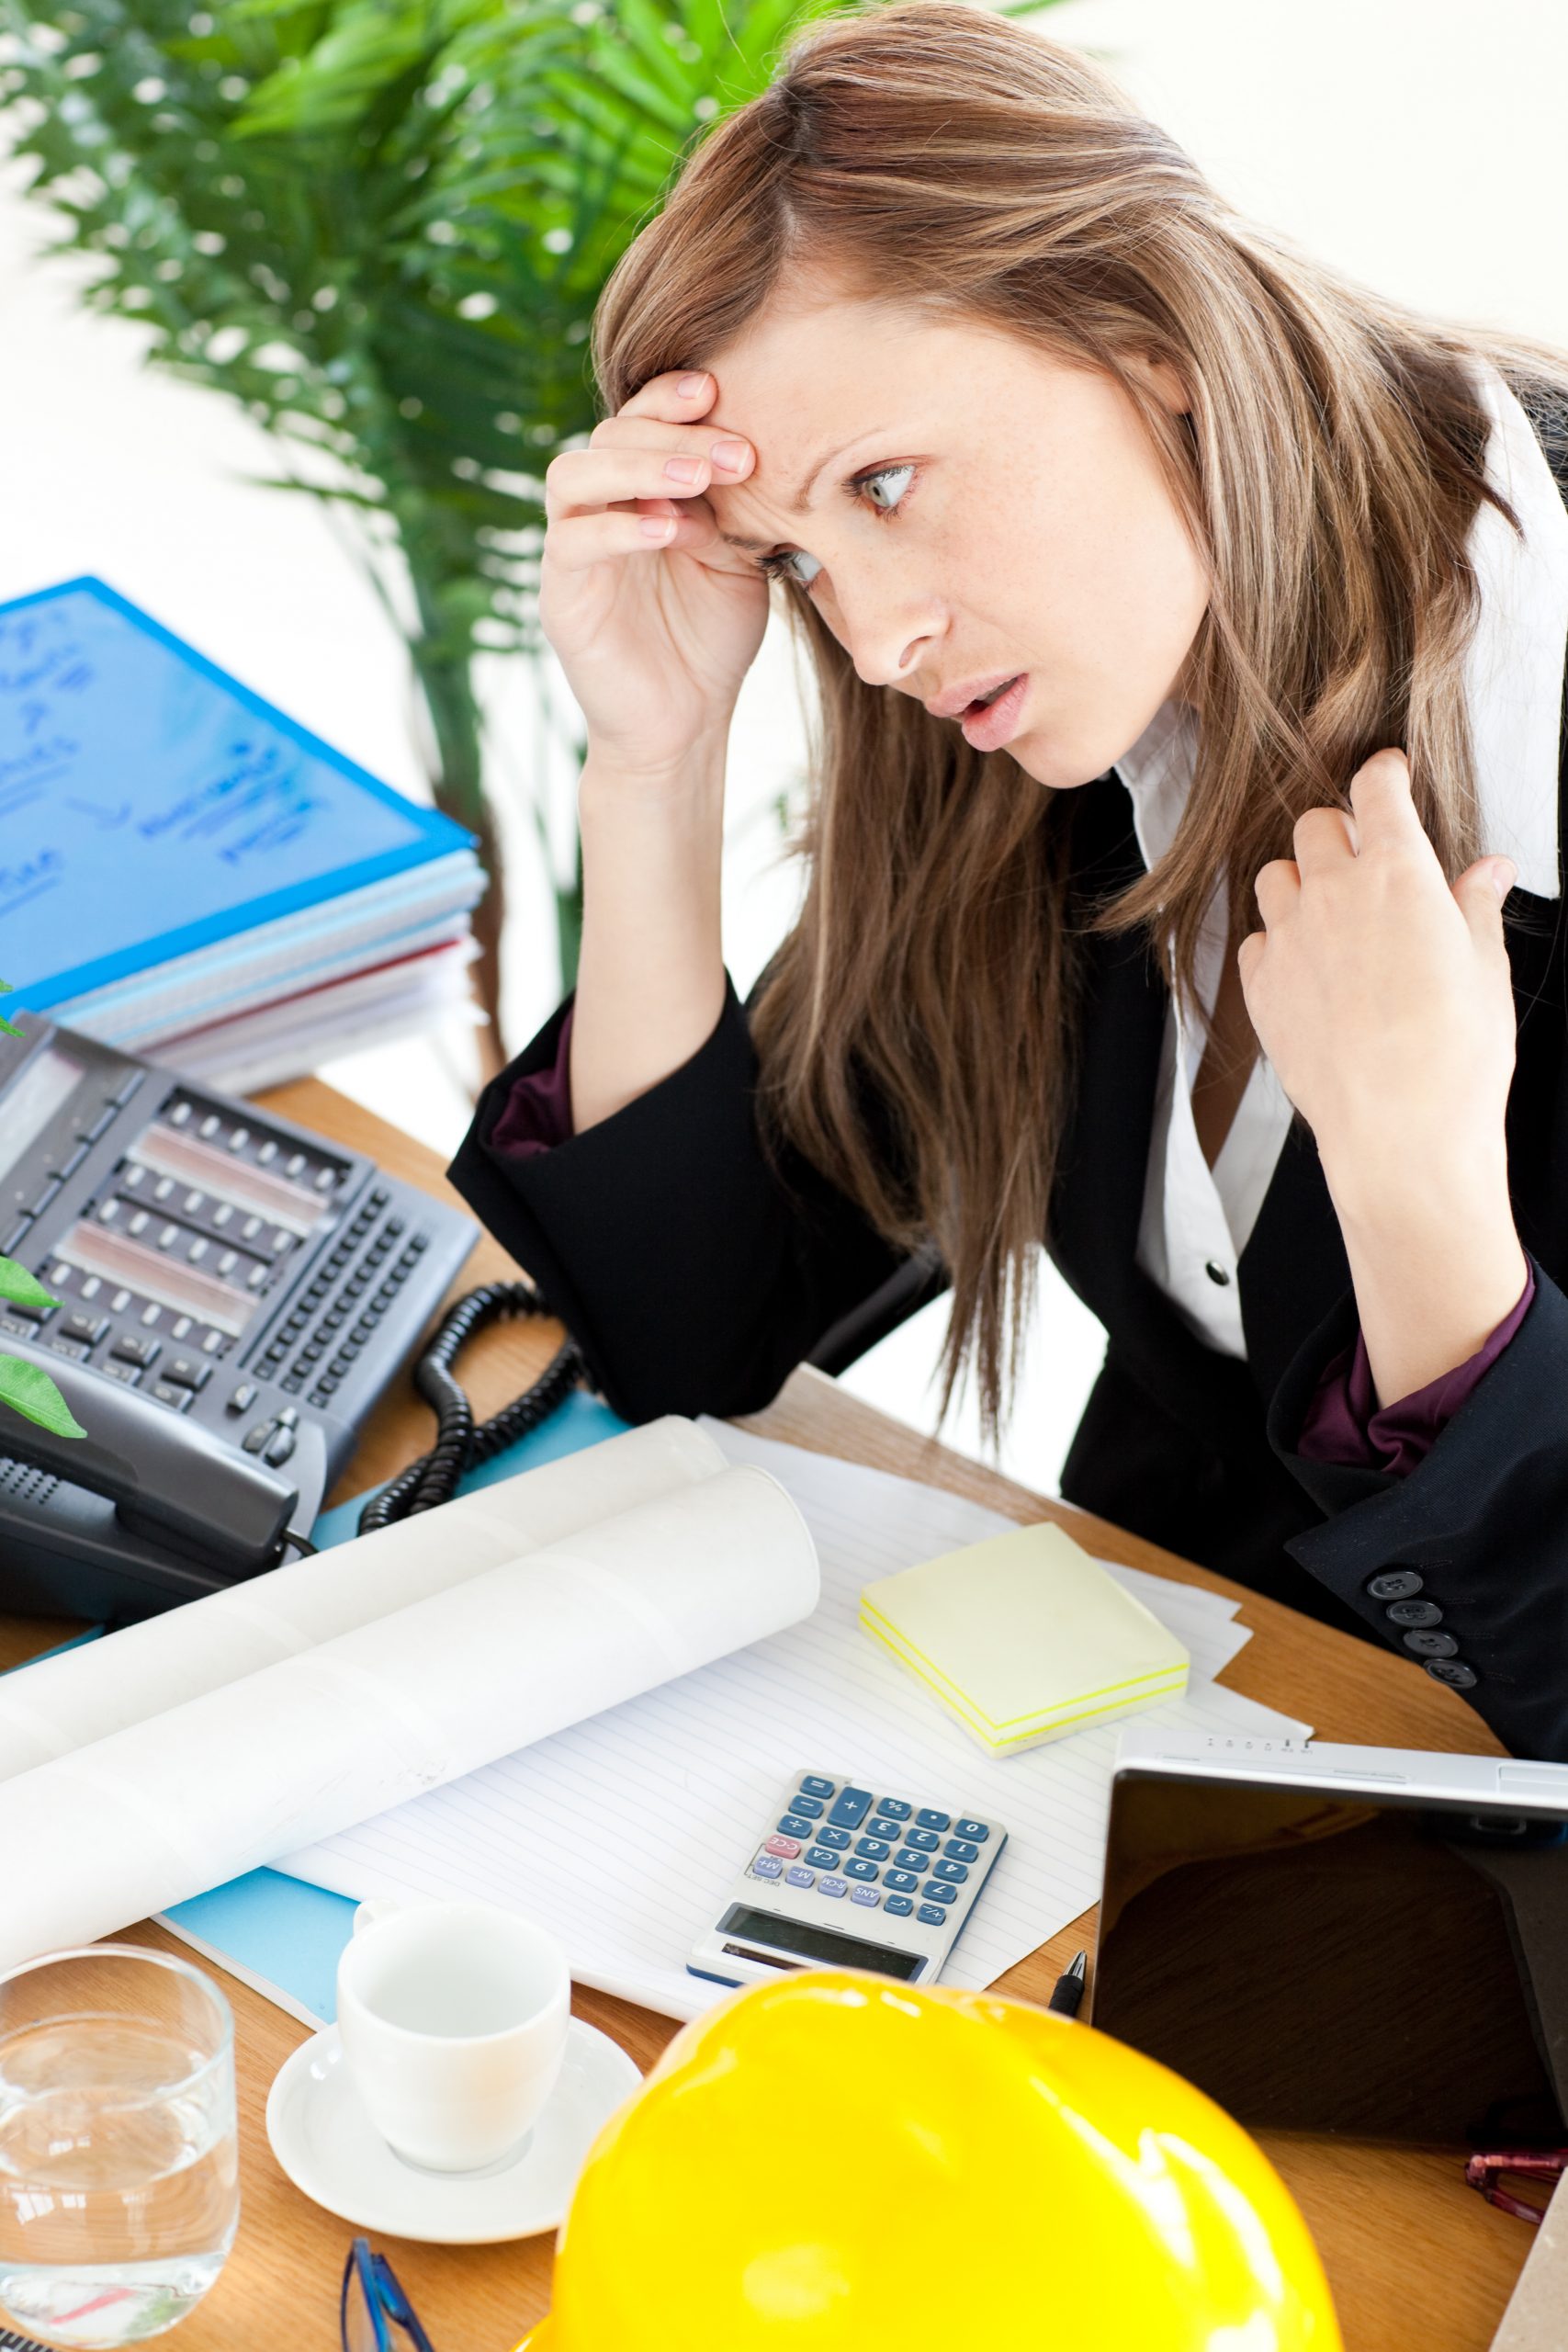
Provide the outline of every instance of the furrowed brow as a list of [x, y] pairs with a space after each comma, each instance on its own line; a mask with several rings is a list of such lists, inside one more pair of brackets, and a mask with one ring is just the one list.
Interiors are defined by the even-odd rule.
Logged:
[[[809, 512], [812, 492], [819, 474], [847, 449], [867, 435], [863, 433], [855, 435], [853, 440], [825, 455], [813, 468], [800, 489], [790, 502], [789, 511], [795, 515], [804, 515]], [[727, 544], [753, 556], [761, 556], [773, 551], [773, 544], [722, 531], [719, 537]]]

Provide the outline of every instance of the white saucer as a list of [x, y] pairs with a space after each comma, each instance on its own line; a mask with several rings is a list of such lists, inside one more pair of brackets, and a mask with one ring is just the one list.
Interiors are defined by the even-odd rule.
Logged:
[[642, 2077], [634, 2062], [604, 2033], [573, 2017], [560, 2076], [525, 2148], [506, 2169], [451, 2177], [412, 2170], [396, 2155], [371, 2123], [350, 2080], [336, 2027], [328, 2027], [294, 2052], [273, 2080], [265, 2122], [273, 2151], [288, 2179], [314, 2202], [362, 2229], [423, 2242], [476, 2245], [517, 2239], [559, 2226], [591, 2143], [605, 2120], [637, 2087]]

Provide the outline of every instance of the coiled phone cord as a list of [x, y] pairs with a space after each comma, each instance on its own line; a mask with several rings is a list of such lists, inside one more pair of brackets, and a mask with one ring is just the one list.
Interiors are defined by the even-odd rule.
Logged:
[[491, 1458], [541, 1423], [578, 1383], [585, 1365], [576, 1344], [568, 1339], [533, 1385], [486, 1421], [476, 1424], [472, 1406], [452, 1373], [451, 1365], [467, 1340], [493, 1321], [549, 1313], [535, 1286], [525, 1280], [481, 1285], [453, 1305], [414, 1369], [414, 1384], [437, 1417], [437, 1434], [434, 1445], [368, 1500], [359, 1515], [358, 1532], [365, 1533], [451, 1499], [464, 1470]]

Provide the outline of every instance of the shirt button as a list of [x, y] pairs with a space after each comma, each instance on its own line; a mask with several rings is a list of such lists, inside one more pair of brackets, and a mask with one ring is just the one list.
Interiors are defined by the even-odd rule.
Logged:
[[1452, 1688], [1462, 1690], [1473, 1687], [1479, 1679], [1474, 1670], [1461, 1660], [1443, 1658], [1427, 1661], [1425, 1669], [1430, 1676]]
[[1367, 1584], [1366, 1590], [1370, 1597], [1385, 1602], [1408, 1599], [1422, 1591], [1424, 1579], [1417, 1572], [1408, 1568], [1396, 1568], [1373, 1577]]
[[1229, 1285], [1231, 1276], [1226, 1268], [1217, 1261], [1212, 1260], [1206, 1262], [1205, 1271], [1208, 1277], [1216, 1286], [1224, 1287]]
[[1386, 1617], [1394, 1624], [1403, 1628], [1436, 1626], [1443, 1622], [1443, 1611], [1431, 1600], [1406, 1600], [1393, 1602], [1385, 1611]]
[[1421, 1658], [1449, 1658], [1457, 1655], [1458, 1644], [1454, 1637], [1446, 1633], [1426, 1630], [1407, 1632], [1403, 1637], [1404, 1645]]

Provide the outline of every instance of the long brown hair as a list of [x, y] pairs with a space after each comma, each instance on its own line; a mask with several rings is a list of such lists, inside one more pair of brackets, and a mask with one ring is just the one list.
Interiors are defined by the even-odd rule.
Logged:
[[[1214, 875], [1228, 875], [1237, 921], [1262, 864], [1288, 852], [1296, 817], [1343, 796], [1355, 769], [1383, 743], [1405, 746], [1422, 818], [1450, 875], [1477, 854], [1472, 763], [1460, 670], [1477, 601], [1464, 542], [1483, 496], [1517, 521], [1483, 483], [1487, 418], [1472, 389], [1472, 355], [1568, 394], [1568, 357], [1422, 317], [1348, 281], [1233, 212], [1182, 151], [1085, 57], [964, 0], [895, 0], [818, 23], [794, 46], [771, 88], [709, 132], [609, 281], [595, 321], [594, 365], [609, 413], [659, 371], [706, 363], [761, 311], [786, 274], [824, 263], [858, 289], [1004, 326], [1056, 356], [1109, 371], [1136, 404], [1210, 573], [1211, 597], [1189, 673], [1203, 719], [1197, 772], [1179, 838], [1153, 873], [1095, 918], [1104, 926], [1146, 928], [1176, 985], [1188, 986]], [[987, 1434], [1004, 1419], [1043, 1237], [1071, 1065], [1074, 946], [1066, 916], [1068, 793], [1045, 792], [1005, 752], [983, 756], [908, 697], [865, 684], [802, 588], [783, 589], [816, 667], [819, 709], [805, 903], [752, 1010], [769, 1121], [901, 1248], [938, 1248], [953, 1283], [941, 1409], [972, 1361]], [[1190, 392], [1190, 420], [1170, 417], [1129, 363], [1139, 356], [1168, 362]]]

